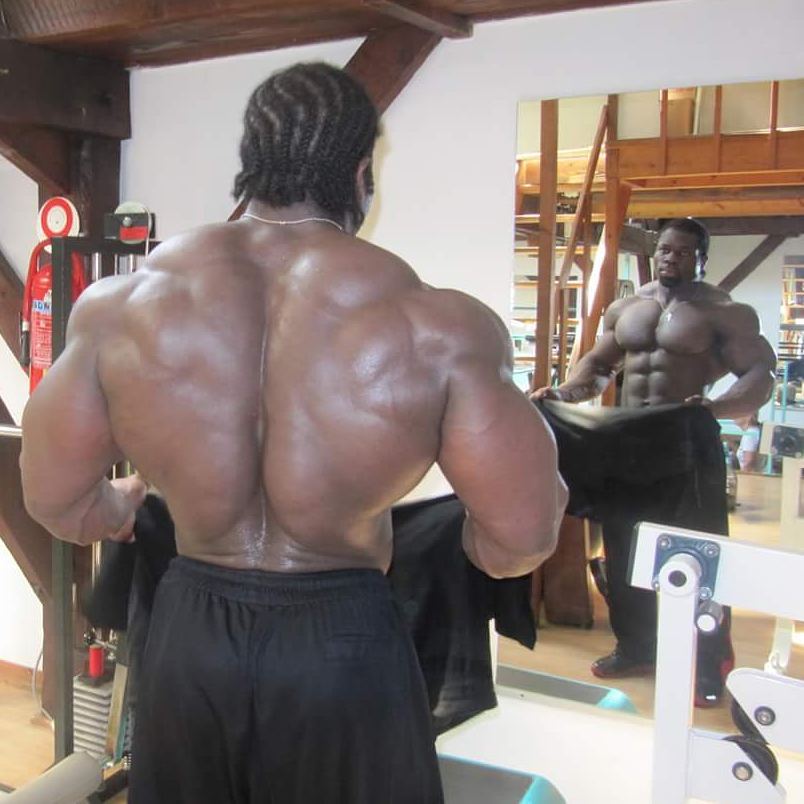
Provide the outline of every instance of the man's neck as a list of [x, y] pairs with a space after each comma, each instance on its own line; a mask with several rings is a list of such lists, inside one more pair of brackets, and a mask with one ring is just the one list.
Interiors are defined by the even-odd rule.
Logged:
[[257, 220], [279, 224], [294, 224], [303, 222], [329, 224], [335, 225], [343, 231], [350, 232], [344, 222], [334, 215], [323, 210], [316, 204], [312, 202], [299, 202], [286, 206], [278, 207], [253, 199], [248, 204], [244, 213], [244, 217], [252, 217]]
[[655, 293], [655, 297], [661, 304], [668, 304], [674, 301], [678, 302], [691, 300], [696, 298], [700, 285], [695, 282], [682, 282], [680, 284], [670, 287], [657, 283], [657, 287]]

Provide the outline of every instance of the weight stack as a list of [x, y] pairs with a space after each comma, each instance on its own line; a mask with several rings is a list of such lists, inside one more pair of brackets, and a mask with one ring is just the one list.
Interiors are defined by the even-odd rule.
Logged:
[[110, 680], [98, 685], [90, 685], [77, 676], [74, 680], [74, 751], [84, 751], [100, 761], [107, 756], [106, 743], [112, 696], [113, 682]]

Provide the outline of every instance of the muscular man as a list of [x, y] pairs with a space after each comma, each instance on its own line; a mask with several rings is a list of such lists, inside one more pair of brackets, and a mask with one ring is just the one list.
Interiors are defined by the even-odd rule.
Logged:
[[101, 539], [127, 539], [146, 485], [137, 478], [108, 482], [104, 474], [124, 456], [163, 493], [175, 520], [179, 555], [159, 586], [147, 647], [135, 734], [130, 802], [433, 802], [442, 800], [422, 675], [383, 576], [392, 559], [389, 510], [437, 461], [468, 509], [463, 538], [467, 557], [493, 577], [525, 575], [551, 554], [566, 498], [551, 433], [514, 383], [507, 330], [486, 306], [458, 292], [430, 288], [399, 258], [355, 237], [370, 200], [377, 113], [363, 89], [342, 71], [317, 63], [280, 71], [256, 88], [247, 106], [235, 194], [250, 201], [239, 222], [204, 227], [159, 246], [135, 275], [96, 282], [81, 298], [70, 320], [67, 348], [32, 397], [25, 414], [22, 468], [27, 508], [56, 536], [82, 545]]
[[[599, 395], [622, 369], [621, 405], [630, 408], [677, 403], [705, 405], [716, 418], [734, 418], [752, 413], [769, 399], [774, 380], [775, 353], [760, 334], [758, 316], [750, 306], [733, 302], [727, 293], [701, 280], [710, 245], [708, 232], [699, 222], [689, 219], [676, 219], [663, 226], [655, 254], [656, 280], [642, 287], [636, 295], [616, 301], [606, 310], [602, 336], [559, 387], [538, 389], [532, 396], [580, 403]], [[634, 634], [631, 612], [622, 610], [621, 599], [636, 600], [640, 591], [620, 595], [617, 589], [609, 598], [611, 623], [619, 644], [612, 653], [594, 662], [592, 672], [603, 679], [649, 672], [655, 660], [655, 616], [646, 624], [651, 633]], [[729, 658], [714, 654], [707, 669], [699, 665], [699, 705], [716, 703], [722, 692], [722, 678]], [[604, 525], [604, 547], [616, 574], [609, 578], [610, 586], [625, 584], [628, 547], [629, 534], [611, 534]], [[707, 398], [706, 388], [730, 372], [738, 378], [720, 397]]]

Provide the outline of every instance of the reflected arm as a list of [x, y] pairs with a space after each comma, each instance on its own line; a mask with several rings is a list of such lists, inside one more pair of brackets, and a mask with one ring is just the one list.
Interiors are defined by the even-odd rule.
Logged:
[[719, 355], [726, 368], [739, 378], [724, 393], [710, 402], [709, 407], [716, 418], [733, 418], [752, 414], [769, 400], [774, 386], [776, 357], [768, 341], [760, 334], [759, 321], [755, 311], [750, 306], [742, 304], [727, 304], [718, 323], [718, 335], [720, 339]]
[[566, 381], [554, 389], [555, 398], [568, 402], [581, 402], [597, 397], [604, 391], [615, 377], [622, 364], [624, 353], [617, 342], [614, 330], [622, 303], [617, 301], [609, 307], [604, 317], [604, 332], [591, 350], [579, 360]]

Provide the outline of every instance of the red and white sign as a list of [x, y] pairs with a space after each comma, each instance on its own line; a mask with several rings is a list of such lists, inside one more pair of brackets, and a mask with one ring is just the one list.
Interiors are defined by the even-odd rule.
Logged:
[[[80, 223], [77, 209], [68, 198], [56, 196], [47, 200], [40, 210], [37, 220], [37, 230], [38, 242], [55, 237], [75, 236], [79, 233]], [[50, 251], [49, 245], [46, 251]]]

